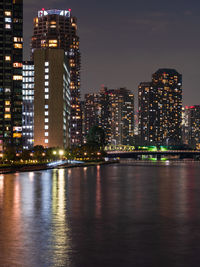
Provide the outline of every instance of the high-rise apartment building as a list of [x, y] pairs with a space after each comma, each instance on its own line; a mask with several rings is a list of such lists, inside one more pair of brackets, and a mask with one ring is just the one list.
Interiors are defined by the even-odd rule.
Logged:
[[107, 143], [117, 145], [129, 145], [133, 144], [134, 128], [134, 95], [128, 90], [126, 88], [114, 89], [101, 88], [100, 93], [96, 94], [85, 94], [85, 129], [86, 135], [87, 135], [92, 126], [96, 125], [104, 129]]
[[91, 94], [85, 94], [85, 114], [84, 119], [85, 135], [87, 136], [89, 132], [90, 129], [94, 126], [100, 126], [100, 115], [99, 117], [100, 111], [100, 95], [95, 93]]
[[151, 82], [142, 82], [144, 83], [140, 83], [138, 91], [138, 126], [139, 140], [141, 144], [146, 145], [152, 144], [156, 144], [158, 143], [159, 129], [159, 122], [157, 118], [158, 114], [158, 101], [156, 95], [156, 90], [153, 86]]
[[38, 12], [38, 16], [34, 20], [34, 32], [31, 45], [32, 51], [33, 56], [35, 49], [63, 49], [66, 53], [67, 58], [69, 62], [70, 76], [71, 106], [70, 128], [71, 130], [71, 145], [82, 144], [82, 123], [81, 118], [80, 95], [80, 59], [79, 42], [79, 38], [77, 34], [77, 19], [71, 15], [71, 10], [46, 10], [42, 9], [42, 10]]
[[176, 70], [172, 69], [160, 69], [152, 75], [152, 82], [148, 83], [141, 83], [139, 87], [139, 132], [142, 144], [167, 145], [176, 145], [181, 144], [182, 140], [181, 126], [182, 122], [182, 76]]
[[11, 146], [20, 149], [22, 144], [22, 74], [22, 61], [23, 39], [23, 0], [8, 0], [4, 1], [1, 1], [0, 6], [1, 26], [0, 24], [0, 153], [2, 156], [2, 153], [7, 146]]
[[70, 117], [70, 74], [66, 52], [62, 49], [37, 49], [34, 53], [35, 80], [34, 99], [34, 145], [42, 145], [45, 147], [53, 147], [68, 148], [70, 141], [70, 129], [69, 125]]
[[33, 147], [34, 143], [34, 65], [33, 61], [27, 61], [23, 62], [23, 87], [22, 94], [23, 98], [22, 115], [22, 124], [23, 134], [22, 132], [23, 148], [25, 149], [29, 149]]
[[134, 95], [130, 92], [132, 91], [125, 89], [127, 88], [119, 88], [121, 89], [109, 90], [109, 95], [111, 119], [110, 121], [111, 125], [111, 143], [119, 145], [131, 145], [133, 144], [134, 132]]
[[197, 148], [200, 149], [200, 105], [195, 105], [193, 106], [186, 106], [184, 112], [185, 113], [184, 115], [183, 134], [183, 138], [186, 144], [187, 144], [193, 148]]

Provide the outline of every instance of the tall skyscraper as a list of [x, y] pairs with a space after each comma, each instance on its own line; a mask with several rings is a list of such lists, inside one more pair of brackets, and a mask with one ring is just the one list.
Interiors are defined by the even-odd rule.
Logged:
[[56, 10], [58, 9], [50, 10], [46, 10], [42, 9], [42, 10], [38, 12], [38, 16], [34, 20], [34, 32], [31, 45], [33, 55], [35, 50], [40, 48], [44, 49], [51, 48], [58, 49], [62, 49], [66, 52], [67, 58], [69, 62], [70, 74], [70, 80], [71, 102], [71, 116], [70, 120], [71, 138], [71, 145], [82, 144], [82, 123], [81, 118], [80, 95], [80, 59], [79, 42], [79, 38], [77, 34], [77, 19], [71, 15], [71, 10]]
[[23, 134], [22, 132], [23, 148], [25, 149], [29, 149], [33, 147], [34, 143], [34, 65], [33, 61], [27, 61], [23, 62], [23, 88], [22, 93], [23, 97], [22, 118], [22, 124]]
[[181, 126], [182, 120], [182, 76], [176, 70], [172, 69], [160, 69], [152, 75], [152, 83], [141, 83], [139, 87], [139, 131], [141, 142], [145, 144], [170, 145], [176, 145], [181, 144], [182, 140]]
[[0, 29], [0, 153], [2, 156], [2, 153], [7, 146], [13, 146], [11, 147], [21, 148], [22, 142], [22, 72], [22, 62], [23, 40], [23, 0], [8, 0], [0, 2], [0, 13], [2, 17]]
[[42, 145], [45, 147], [55, 147], [66, 148], [69, 146], [70, 138], [70, 131], [69, 127], [70, 115], [70, 91], [69, 87], [70, 83], [70, 75], [67, 57], [63, 49], [37, 49], [34, 53], [35, 80], [34, 101], [34, 145]]

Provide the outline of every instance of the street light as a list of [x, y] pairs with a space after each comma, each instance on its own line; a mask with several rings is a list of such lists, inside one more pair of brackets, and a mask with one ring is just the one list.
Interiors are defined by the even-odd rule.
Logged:
[[64, 151], [63, 150], [59, 150], [59, 155], [62, 156], [64, 155]]

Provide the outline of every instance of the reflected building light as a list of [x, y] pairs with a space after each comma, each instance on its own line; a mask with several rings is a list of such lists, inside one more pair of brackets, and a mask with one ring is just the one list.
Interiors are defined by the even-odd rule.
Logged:
[[34, 173], [32, 172], [29, 173], [29, 178], [32, 183], [33, 181]]
[[101, 181], [100, 171], [100, 167], [98, 164], [97, 168], [96, 181], [96, 216], [97, 218], [101, 217], [101, 184], [100, 179]]

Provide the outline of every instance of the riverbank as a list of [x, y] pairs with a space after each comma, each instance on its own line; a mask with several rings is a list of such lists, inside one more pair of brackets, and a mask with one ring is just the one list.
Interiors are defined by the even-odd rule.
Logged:
[[0, 167], [0, 174], [6, 174], [20, 172], [25, 172], [36, 171], [52, 169], [71, 168], [82, 167], [86, 167], [102, 165], [106, 165], [111, 164], [118, 163], [120, 162], [115, 160], [111, 160], [109, 161], [91, 162], [78, 163], [72, 164], [65, 163], [60, 165], [55, 165], [53, 166], [46, 163], [38, 164], [23, 164], [25, 165], [20, 164], [16, 164]]

